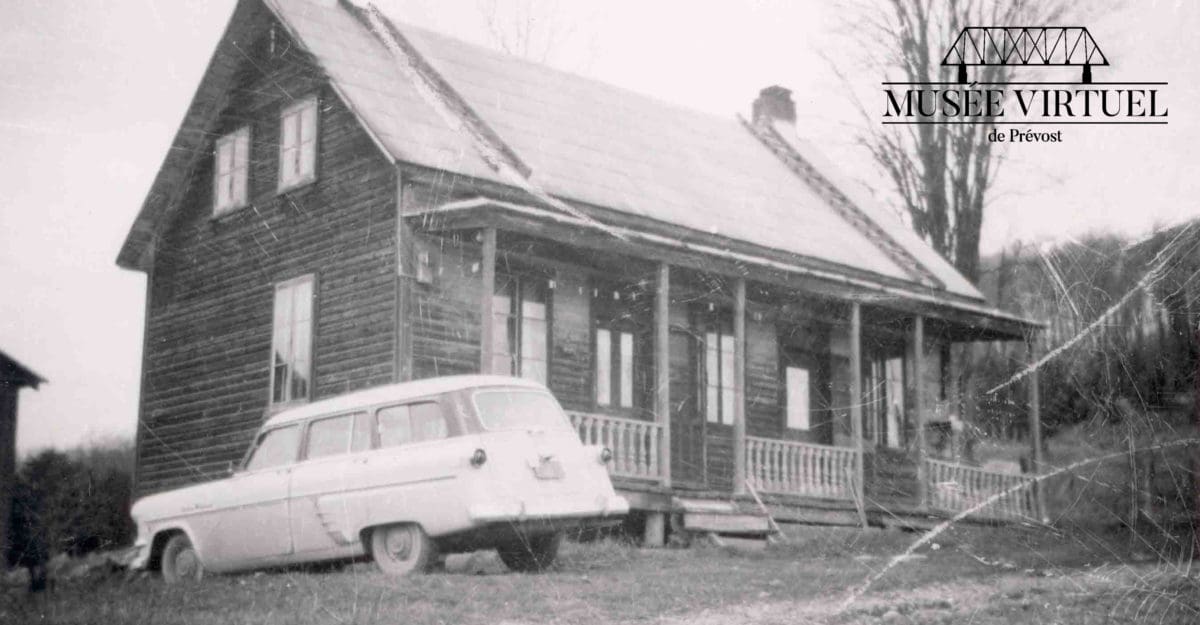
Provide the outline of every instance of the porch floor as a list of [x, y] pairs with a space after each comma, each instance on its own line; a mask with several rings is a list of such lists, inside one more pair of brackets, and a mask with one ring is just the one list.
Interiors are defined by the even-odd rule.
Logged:
[[[614, 477], [613, 484], [619, 494], [628, 500], [632, 511], [678, 513], [677, 498], [734, 503], [742, 514], [760, 514], [761, 510], [751, 494], [735, 495], [727, 491], [681, 487], [667, 487], [650, 482]], [[835, 526], [857, 526], [862, 525], [854, 501], [769, 493], [758, 494], [775, 522]], [[945, 519], [948, 514], [922, 507], [914, 498], [896, 498], [880, 501], [868, 500], [864, 508], [869, 526], [912, 530], [930, 529]], [[987, 518], [967, 517], [965, 523], [993, 525], [998, 521]]]

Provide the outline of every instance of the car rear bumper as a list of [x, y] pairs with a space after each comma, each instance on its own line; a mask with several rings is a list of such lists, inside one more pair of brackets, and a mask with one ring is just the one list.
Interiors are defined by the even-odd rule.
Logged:
[[628, 513], [629, 508], [628, 503], [623, 497], [613, 495], [587, 499], [517, 500], [476, 504], [469, 507], [468, 512], [471, 521], [478, 524], [484, 524], [502, 522], [510, 523], [567, 521], [576, 526], [592, 523], [603, 524], [607, 521], [617, 519]]

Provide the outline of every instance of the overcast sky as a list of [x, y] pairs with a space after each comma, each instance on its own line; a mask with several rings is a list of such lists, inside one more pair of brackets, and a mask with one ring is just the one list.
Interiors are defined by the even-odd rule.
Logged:
[[[115, 267], [116, 253], [155, 175], [234, 4], [233, 0], [112, 1], [10, 0], [0, 4], [0, 326], [0, 348], [49, 379], [39, 391], [22, 391], [18, 445], [23, 452], [52, 445], [64, 447], [99, 438], [132, 435], [136, 422], [145, 277]], [[847, 44], [837, 3], [822, 0], [717, 2], [624, 0], [560, 3], [532, 0], [387, 0], [377, 3], [394, 18], [490, 46], [486, 16], [494, 13], [502, 24], [514, 16], [532, 15], [536, 29], [556, 35], [547, 60], [565, 69], [718, 115], [745, 114], [758, 88], [779, 83], [796, 91], [800, 132], [819, 142], [853, 176], [869, 184], [877, 180], [851, 139], [856, 118], [826, 59], [843, 57]], [[999, 195], [985, 218], [985, 252], [1015, 238], [1054, 240], [1104, 228], [1135, 235], [1197, 214], [1200, 90], [1200, 11], [1193, 1], [1131, 2], [1129, 7], [1086, 23], [1114, 66], [1098, 70], [1096, 80], [1165, 80], [1170, 123], [1166, 128], [1080, 127], [1066, 129], [1062, 146], [1008, 146]], [[876, 89], [879, 76], [850, 75], [856, 90]]]

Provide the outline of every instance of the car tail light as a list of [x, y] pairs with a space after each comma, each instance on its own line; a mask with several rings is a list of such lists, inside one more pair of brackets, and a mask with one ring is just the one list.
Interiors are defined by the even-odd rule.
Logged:
[[601, 464], [607, 464], [613, 459], [613, 455], [610, 449], [604, 446], [600, 452], [599, 459]]
[[487, 454], [483, 449], [479, 448], [475, 450], [470, 459], [470, 463], [472, 466], [477, 468], [483, 465], [487, 460]]

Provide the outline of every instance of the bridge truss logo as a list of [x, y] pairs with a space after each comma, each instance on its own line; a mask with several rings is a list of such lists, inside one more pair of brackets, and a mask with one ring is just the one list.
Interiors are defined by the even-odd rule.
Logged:
[[[1086, 26], [969, 26], [962, 29], [943, 55], [940, 66], [955, 69], [955, 80], [944, 82], [883, 82], [884, 103], [883, 124], [967, 124], [996, 126], [1013, 125], [1073, 125], [1084, 124], [1167, 125], [1168, 111], [1163, 91], [1166, 81], [1094, 81], [1094, 68], [1109, 68], [1110, 60]], [[1007, 79], [989, 81], [985, 67], [1004, 67], [1012, 69], [999, 74]], [[1063, 141], [1060, 131], [1035, 133], [1045, 142]], [[1034, 80], [1048, 76], [1040, 70], [1059, 70], [1049, 75], [1060, 79]], [[1061, 71], [1065, 68], [1079, 68], [1078, 75]], [[999, 134], [993, 129], [990, 138]]]
[[985, 66], [1082, 67], [1081, 84], [1092, 84], [1092, 66], [1108, 66], [1109, 62], [1086, 27], [967, 27], [962, 30], [942, 60], [941, 66], [958, 66], [957, 83], [968, 84], [968, 66]]

